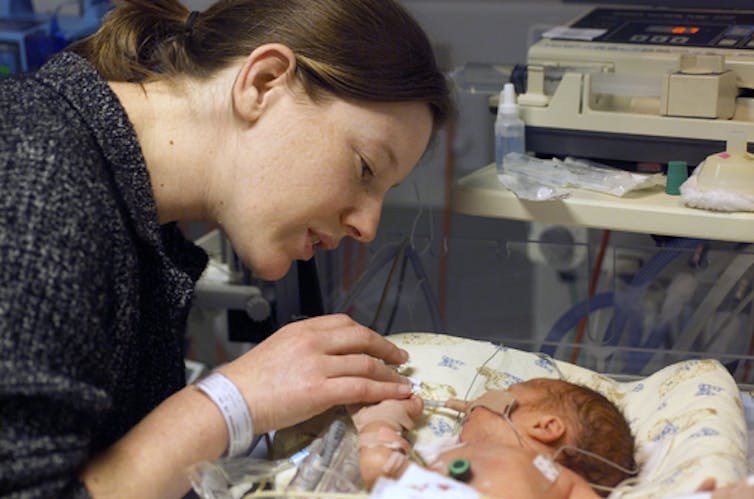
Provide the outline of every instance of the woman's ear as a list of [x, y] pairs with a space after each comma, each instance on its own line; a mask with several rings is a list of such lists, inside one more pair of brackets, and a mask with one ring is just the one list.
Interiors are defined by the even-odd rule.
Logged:
[[528, 436], [544, 444], [551, 444], [558, 441], [566, 436], [566, 427], [564, 422], [559, 416], [545, 413], [534, 416], [528, 419], [523, 423]]
[[233, 85], [232, 93], [234, 112], [246, 122], [251, 123], [257, 120], [265, 108], [269, 107], [275, 99], [282, 91], [286, 90], [295, 74], [296, 62], [295, 56], [291, 49], [281, 44], [265, 44], [255, 49], [244, 61]]

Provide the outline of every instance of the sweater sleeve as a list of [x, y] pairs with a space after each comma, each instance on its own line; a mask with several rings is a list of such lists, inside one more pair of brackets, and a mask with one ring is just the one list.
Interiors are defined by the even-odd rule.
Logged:
[[92, 210], [98, 205], [84, 192], [97, 186], [81, 184], [81, 178], [71, 178], [64, 158], [47, 154], [34, 143], [20, 141], [11, 149], [24, 154], [0, 156], [0, 495], [31, 497], [88, 497], [77, 475], [95, 450], [94, 440], [113, 403], [112, 388], [116, 382], [117, 360], [110, 324], [114, 316], [111, 261], [113, 248], [108, 246], [106, 222]]

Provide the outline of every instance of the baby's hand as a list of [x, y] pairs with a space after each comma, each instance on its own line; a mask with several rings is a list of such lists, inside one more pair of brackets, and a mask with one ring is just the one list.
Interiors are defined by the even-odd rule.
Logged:
[[368, 424], [378, 421], [383, 422], [396, 431], [411, 430], [414, 426], [414, 420], [419, 417], [423, 409], [423, 404], [422, 399], [416, 396], [412, 396], [411, 398], [398, 400], [394, 399], [388, 399], [373, 405], [359, 406], [350, 406], [349, 408], [354, 424], [360, 433]]

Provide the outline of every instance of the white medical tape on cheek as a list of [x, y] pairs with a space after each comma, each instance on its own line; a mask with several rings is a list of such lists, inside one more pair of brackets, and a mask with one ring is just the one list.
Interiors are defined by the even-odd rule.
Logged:
[[253, 428], [251, 416], [245, 400], [235, 384], [222, 373], [215, 372], [197, 382], [195, 386], [209, 397], [219, 409], [223, 417], [229, 433], [229, 442], [226, 457], [235, 457], [247, 451], [251, 445], [253, 438]]

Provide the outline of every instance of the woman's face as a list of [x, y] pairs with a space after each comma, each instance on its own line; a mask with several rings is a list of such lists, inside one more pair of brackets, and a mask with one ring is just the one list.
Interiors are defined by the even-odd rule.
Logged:
[[418, 161], [428, 145], [432, 128], [432, 118], [428, 106], [422, 103], [354, 103], [336, 99], [315, 103], [289, 91], [263, 112], [258, 120], [239, 135], [239, 143], [230, 173], [223, 181], [222, 196], [215, 204], [216, 218], [225, 231], [242, 260], [260, 277], [271, 281], [283, 277], [294, 260], [309, 260], [316, 249], [335, 249], [343, 237], [349, 236], [361, 242], [371, 241], [375, 237], [384, 197], [388, 189], [403, 181]]

